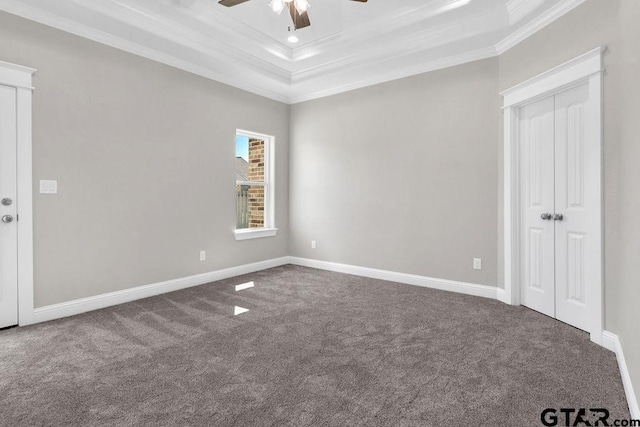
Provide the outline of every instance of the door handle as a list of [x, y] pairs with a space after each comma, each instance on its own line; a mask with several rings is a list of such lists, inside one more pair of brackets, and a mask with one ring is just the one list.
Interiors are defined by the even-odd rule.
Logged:
[[541, 215], [541, 219], [544, 220], [550, 220], [555, 217], [550, 213], [544, 213]]
[[13, 216], [9, 215], [5, 215], [1, 217], [3, 223], [9, 223], [13, 222]]
[[554, 214], [553, 219], [556, 221], [563, 221], [564, 218], [563, 214]]

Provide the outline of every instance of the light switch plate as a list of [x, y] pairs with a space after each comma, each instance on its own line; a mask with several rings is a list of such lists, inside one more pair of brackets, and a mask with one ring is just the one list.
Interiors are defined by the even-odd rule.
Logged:
[[57, 194], [57, 180], [40, 180], [39, 182], [40, 186], [39, 186], [41, 195], [42, 194]]

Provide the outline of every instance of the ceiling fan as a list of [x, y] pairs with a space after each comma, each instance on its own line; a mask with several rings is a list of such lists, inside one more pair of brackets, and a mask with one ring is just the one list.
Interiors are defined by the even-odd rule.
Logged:
[[[284, 8], [288, 6], [291, 17], [296, 30], [309, 26], [310, 22], [307, 11], [310, 5], [308, 0], [271, 0], [270, 6], [276, 13], [280, 14]], [[235, 6], [250, 0], [220, 0], [219, 4], [228, 7]], [[369, 0], [350, 0], [349, 1], [366, 2]]]

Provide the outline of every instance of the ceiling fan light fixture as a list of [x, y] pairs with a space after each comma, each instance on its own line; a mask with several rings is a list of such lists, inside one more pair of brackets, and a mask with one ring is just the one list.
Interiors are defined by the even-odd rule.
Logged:
[[277, 13], [277, 14], [281, 14], [284, 8], [285, 8], [285, 4], [286, 0], [271, 0], [270, 4], [269, 5], [273, 11]]
[[302, 15], [307, 12], [307, 11], [311, 6], [308, 0], [294, 0], [295, 7], [299, 14]]
[[[311, 6], [309, 0], [270, 0], [269, 7], [275, 12], [280, 15], [285, 8], [288, 8], [293, 22], [294, 29], [298, 30], [304, 28], [309, 27], [311, 24], [307, 11]], [[232, 7], [246, 2], [250, 0], [219, 0], [218, 3], [223, 6], [228, 7]], [[348, 1], [363, 3], [367, 3], [369, 0], [350, 0]], [[448, 0], [446, 1], [463, 2], [469, 2], [472, 0]]]

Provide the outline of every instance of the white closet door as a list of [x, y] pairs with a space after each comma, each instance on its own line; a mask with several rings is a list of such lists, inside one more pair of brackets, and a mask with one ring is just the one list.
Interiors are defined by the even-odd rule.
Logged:
[[596, 181], [600, 174], [599, 167], [599, 142], [589, 134], [588, 123], [599, 118], [591, 116], [589, 109], [589, 88], [586, 84], [556, 95], [555, 146], [556, 167], [555, 172], [556, 180], [555, 201], [556, 213], [563, 217], [555, 221], [556, 231], [556, 318], [586, 331], [591, 329], [590, 309], [593, 302], [593, 296], [589, 294], [589, 290], [598, 288], [597, 283], [589, 283], [600, 280], [601, 242], [598, 235], [600, 216], [600, 182]]
[[550, 316], [555, 316], [554, 222], [551, 218], [543, 219], [547, 214], [554, 214], [554, 98], [550, 97], [524, 107], [520, 111], [520, 123], [521, 217], [521, 264], [522, 304]]
[[0, 204], [0, 260], [0, 328], [18, 324], [17, 293], [17, 208], [16, 196], [17, 192], [16, 157], [17, 131], [16, 89], [0, 85], [0, 198], [5, 202]]

